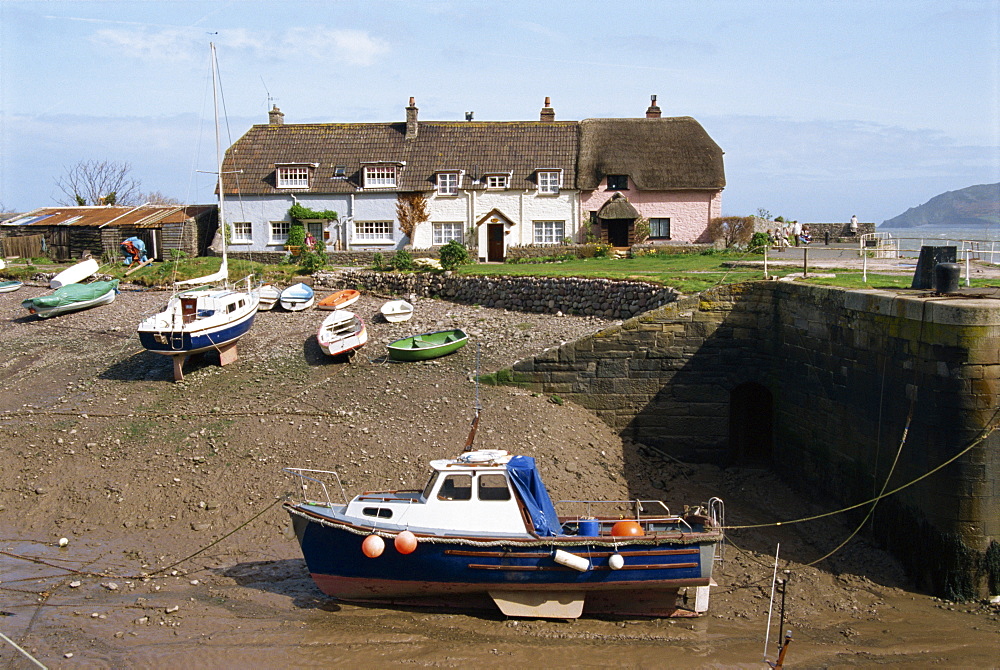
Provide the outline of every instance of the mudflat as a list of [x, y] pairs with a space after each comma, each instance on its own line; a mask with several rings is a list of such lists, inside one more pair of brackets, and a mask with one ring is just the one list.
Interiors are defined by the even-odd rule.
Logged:
[[[944, 603], [916, 590], [889, 555], [867, 543], [862, 532], [826, 559], [854, 530], [858, 519], [831, 517], [815, 522], [731, 530], [707, 615], [696, 619], [588, 618], [572, 621], [508, 620], [497, 612], [462, 612], [351, 605], [326, 597], [312, 583], [279, 502], [297, 487], [282, 467], [308, 467], [339, 471], [349, 495], [360, 490], [423, 486], [427, 460], [457, 455], [464, 444], [473, 414], [477, 353], [484, 373], [614, 324], [600, 319], [518, 313], [421, 299], [410, 322], [389, 324], [376, 317], [385, 296], [364, 295], [352, 308], [366, 320], [370, 341], [350, 362], [324, 356], [314, 338], [325, 312], [263, 312], [239, 345], [239, 361], [222, 368], [212, 353], [187, 362], [184, 381], [173, 383], [170, 359], [143, 351], [134, 332], [139, 320], [164, 305], [168, 293], [125, 289], [113, 304], [45, 320], [26, 314], [19, 301], [49, 291], [30, 284], [0, 300], [0, 632], [48, 667], [333, 667], [387, 665], [458, 667], [498, 666], [759, 667], [775, 656], [780, 598], [775, 601], [769, 648], [764, 647], [776, 547], [780, 544], [778, 575], [789, 569], [784, 626], [794, 635], [786, 660], [789, 667], [995, 666], [1000, 642], [1000, 613], [987, 605]], [[837, 506], [794, 491], [769, 471], [679, 463], [619, 437], [584, 408], [510, 386], [479, 388], [483, 410], [476, 445], [535, 456], [554, 499], [659, 498], [675, 509], [719, 495], [725, 502], [729, 526], [769, 524], [829, 511]], [[469, 333], [469, 345], [450, 356], [422, 363], [389, 363], [384, 345], [408, 335], [457, 327]], [[0, 661], [7, 667], [31, 667], [27, 658], [0, 640]]]

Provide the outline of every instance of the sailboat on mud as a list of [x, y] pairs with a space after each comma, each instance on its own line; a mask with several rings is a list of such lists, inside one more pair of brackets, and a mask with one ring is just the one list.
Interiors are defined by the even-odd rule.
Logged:
[[[184, 290], [172, 296], [162, 311], [146, 318], [138, 325], [138, 335], [143, 346], [153, 353], [173, 356], [175, 379], [182, 378], [181, 366], [188, 355], [210, 350], [219, 350], [221, 364], [224, 365], [236, 359], [235, 347], [237, 340], [251, 329], [259, 306], [259, 293], [252, 288], [250, 277], [245, 278], [246, 288], [229, 287], [227, 249], [225, 241], [225, 206], [218, 104], [217, 61], [215, 47], [213, 43], [211, 47], [215, 122], [215, 134], [218, 174], [219, 228], [222, 239], [222, 262], [219, 271], [210, 275], [175, 283], [198, 287]], [[221, 287], [212, 288], [205, 285], [221, 283]]]

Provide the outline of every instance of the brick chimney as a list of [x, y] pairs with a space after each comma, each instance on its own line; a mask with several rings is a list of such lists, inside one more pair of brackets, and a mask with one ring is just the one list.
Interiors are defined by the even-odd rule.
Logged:
[[550, 97], [546, 96], [544, 106], [541, 110], [540, 115], [540, 122], [555, 122], [555, 113], [554, 109], [550, 105]]
[[269, 113], [269, 125], [283, 125], [284, 121], [284, 115], [275, 104], [272, 109]]
[[409, 97], [409, 104], [406, 108], [406, 128], [405, 139], [409, 140], [417, 138], [418, 130], [417, 117], [418, 109], [415, 105], [415, 97]]
[[661, 118], [661, 110], [657, 103], [657, 96], [652, 94], [651, 98], [651, 102], [650, 106], [646, 109], [646, 118]]

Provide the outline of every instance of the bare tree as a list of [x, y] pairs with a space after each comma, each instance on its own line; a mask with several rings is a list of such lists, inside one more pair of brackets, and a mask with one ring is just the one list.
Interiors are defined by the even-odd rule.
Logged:
[[140, 182], [132, 177], [132, 166], [126, 162], [105, 161], [81, 161], [74, 166], [66, 169], [66, 173], [56, 180], [56, 184], [67, 197], [59, 203], [65, 205], [131, 205], [140, 204]]
[[144, 194], [139, 194], [137, 198], [137, 202], [153, 205], [178, 205], [182, 204], [181, 201], [175, 198], [167, 196], [158, 191], [154, 191]]
[[709, 238], [715, 241], [723, 241], [726, 248], [730, 248], [736, 245], [747, 244], [751, 239], [753, 232], [754, 217], [728, 216], [730, 217], [720, 217], [711, 219], [707, 230]]

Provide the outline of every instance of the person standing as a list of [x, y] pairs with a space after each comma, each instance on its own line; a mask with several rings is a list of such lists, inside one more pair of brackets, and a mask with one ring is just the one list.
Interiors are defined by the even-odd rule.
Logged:
[[795, 246], [798, 247], [800, 242], [799, 239], [802, 233], [802, 226], [797, 220], [792, 222], [792, 235]]
[[850, 222], [850, 234], [855, 237], [858, 233], [858, 220], [856, 215], [852, 215]]

